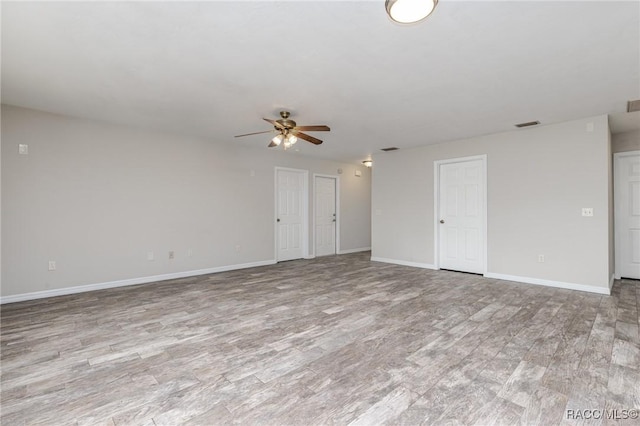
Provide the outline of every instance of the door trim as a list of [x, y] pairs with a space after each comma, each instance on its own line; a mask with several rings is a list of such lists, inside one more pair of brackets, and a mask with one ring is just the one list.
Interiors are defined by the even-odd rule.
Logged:
[[[333, 175], [313, 173], [313, 201], [312, 212], [315, 212], [316, 194], [316, 177], [325, 178], [330, 178], [335, 180], [335, 202], [336, 214], [335, 237], [335, 248], [336, 254], [340, 253], [340, 177], [337, 175]], [[315, 238], [315, 214], [312, 214], [312, 244], [311, 244], [313, 252], [312, 257], [316, 257]]]
[[625, 157], [640, 156], [640, 150], [632, 151], [613, 153], [613, 168], [614, 212], [614, 279], [621, 279], [621, 261], [620, 256], [622, 252], [620, 245], [620, 231], [621, 233], [620, 224], [621, 221], [619, 215], [620, 209], [619, 205], [621, 197], [618, 181], [616, 178], [620, 167], [620, 160]]
[[274, 169], [274, 212], [273, 218], [274, 242], [274, 258], [276, 262], [279, 262], [278, 255], [278, 228], [276, 219], [278, 214], [278, 171], [285, 171], [301, 173], [303, 175], [302, 220], [302, 255], [305, 259], [309, 258], [309, 215], [308, 211], [309, 207], [309, 171], [307, 170], [275, 166]]
[[487, 275], [487, 259], [488, 235], [487, 237], [488, 205], [487, 162], [487, 154], [482, 155], [472, 156], [439, 160], [434, 160], [434, 214], [433, 218], [434, 234], [434, 269], [439, 270], [440, 268], [439, 250], [440, 242], [440, 228], [438, 225], [438, 219], [440, 208], [440, 193], [439, 189], [440, 175], [440, 166], [446, 164], [481, 160], [482, 168], [484, 199], [482, 212], [483, 216], [482, 225], [483, 241], [484, 243], [482, 265], [482, 274]]

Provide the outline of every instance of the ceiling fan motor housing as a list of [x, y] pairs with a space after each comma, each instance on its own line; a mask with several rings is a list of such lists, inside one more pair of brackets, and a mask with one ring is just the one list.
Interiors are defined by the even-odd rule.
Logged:
[[[291, 114], [287, 111], [281, 111], [280, 114], [282, 118], [283, 119], [276, 120], [277, 122], [281, 124], [284, 128], [289, 129], [296, 127], [297, 123], [292, 120], [287, 119], [290, 115]], [[278, 126], [274, 128], [278, 129]]]

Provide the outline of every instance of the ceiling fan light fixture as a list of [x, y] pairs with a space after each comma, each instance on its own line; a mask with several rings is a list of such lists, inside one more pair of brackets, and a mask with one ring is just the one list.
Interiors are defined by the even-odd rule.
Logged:
[[362, 161], [362, 164], [367, 167], [370, 168], [371, 168], [373, 163], [372, 160], [364, 160], [366, 161]]
[[272, 141], [276, 146], [280, 145], [280, 143], [284, 140], [284, 136], [281, 134], [277, 134], [272, 140]]
[[308, 125], [298, 126], [296, 122], [289, 119], [290, 113], [287, 111], [280, 111], [281, 119], [275, 120], [267, 118], [263, 118], [263, 120], [273, 125], [274, 129], [270, 130], [243, 134], [235, 136], [236, 138], [266, 133], [271, 133], [276, 132], [277, 136], [273, 137], [267, 147], [272, 148], [281, 145], [286, 149], [295, 144], [300, 139], [315, 145], [321, 145], [323, 141], [304, 132], [311, 131], [331, 131], [328, 125]]
[[424, 19], [432, 13], [438, 2], [438, 0], [385, 0], [385, 6], [387, 13], [392, 20], [398, 23], [405, 24], [415, 23]]

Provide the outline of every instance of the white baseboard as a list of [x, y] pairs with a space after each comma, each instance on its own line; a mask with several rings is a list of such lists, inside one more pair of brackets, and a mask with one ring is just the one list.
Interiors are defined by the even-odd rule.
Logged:
[[371, 249], [371, 247], [361, 247], [363, 248], [348, 249], [344, 250], [340, 250], [336, 253], [339, 254], [347, 254], [361, 252], [370, 251]]
[[414, 262], [399, 260], [386, 258], [374, 257], [372, 256], [370, 260], [373, 261], [387, 263], [395, 264], [404, 266], [408, 266], [421, 268], [428, 269], [436, 269], [434, 265], [430, 264]]
[[[516, 282], [559, 288], [596, 293], [601, 294], [610, 295], [610, 290], [613, 283], [613, 277], [612, 277], [609, 288], [598, 287], [580, 284], [562, 282], [526, 277], [492, 273], [484, 273], [484, 277]], [[430, 269], [436, 269], [434, 265], [400, 260], [376, 257], [371, 256], [371, 261], [374, 261], [421, 268]]]
[[208, 274], [276, 264], [276, 260], [267, 260], [242, 264], [231, 265], [195, 270], [144, 277], [114, 281], [56, 289], [27, 293], [15, 295], [0, 297], [0, 304], [12, 303], [51, 297], [73, 294], [97, 290], [128, 286], [188, 277]]
[[485, 277], [503, 280], [551, 287], [595, 293], [601, 294], [610, 295], [610, 288], [592, 286], [581, 284], [561, 282], [528, 277], [516, 276], [494, 273], [489, 273], [484, 274]]

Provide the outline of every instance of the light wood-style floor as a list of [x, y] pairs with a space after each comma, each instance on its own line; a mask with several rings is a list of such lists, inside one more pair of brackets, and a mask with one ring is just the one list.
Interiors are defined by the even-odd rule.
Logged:
[[327, 424], [579, 424], [573, 418], [590, 414], [584, 410], [602, 410], [601, 417], [618, 417], [598, 420], [591, 424], [638, 424], [638, 420], [623, 419], [640, 407], [640, 351], [639, 326], [640, 282], [616, 281], [612, 297], [501, 281], [461, 273], [427, 270], [370, 262], [370, 252], [281, 263], [271, 266], [7, 305], [1, 311], [1, 425], [43, 424], [48, 425], [98, 424], [107, 425], [251, 424], [290, 425]]

